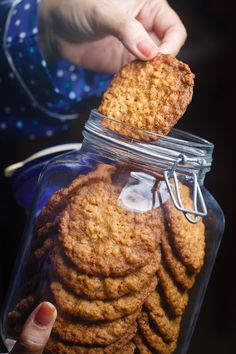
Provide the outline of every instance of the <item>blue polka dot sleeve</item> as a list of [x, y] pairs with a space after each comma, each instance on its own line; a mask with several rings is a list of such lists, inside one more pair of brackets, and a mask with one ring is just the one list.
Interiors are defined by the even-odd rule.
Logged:
[[93, 96], [100, 96], [104, 91], [112, 78], [111, 74], [94, 72], [80, 67], [76, 67], [64, 59], [49, 67], [39, 48], [38, 37], [38, 9], [40, 0], [19, 0], [13, 2], [7, 18], [4, 40], [4, 48], [7, 59], [12, 71], [20, 83], [22, 87], [34, 105], [47, 115], [55, 118], [72, 119], [77, 117], [80, 108]]

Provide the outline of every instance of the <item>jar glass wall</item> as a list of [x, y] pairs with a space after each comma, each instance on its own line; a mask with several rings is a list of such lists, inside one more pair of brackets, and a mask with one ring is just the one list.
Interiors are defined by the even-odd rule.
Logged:
[[135, 347], [141, 352], [143, 347], [154, 353], [164, 348], [168, 353], [186, 354], [224, 230], [224, 217], [219, 205], [205, 188], [203, 183], [206, 172], [210, 170], [213, 148], [212, 144], [198, 137], [175, 129], [166, 138], [144, 132], [152, 137], [151, 142], [142, 142], [107, 130], [102, 123], [105, 118], [94, 110], [85, 126], [84, 139], [81, 150], [68, 153], [55, 158], [44, 169], [40, 178], [33, 208], [27, 224], [7, 301], [2, 318], [2, 337], [9, 351], [17, 338], [25, 320], [35, 306], [45, 299], [54, 303], [58, 310], [58, 318], [46, 351], [51, 354], [56, 349], [58, 353], [69, 350], [79, 353], [83, 350], [97, 350], [102, 353], [134, 352]]

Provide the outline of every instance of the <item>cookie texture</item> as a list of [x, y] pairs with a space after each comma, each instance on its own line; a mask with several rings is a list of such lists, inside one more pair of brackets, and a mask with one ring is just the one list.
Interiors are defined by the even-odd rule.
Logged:
[[[177, 210], [170, 199], [162, 206], [164, 207], [167, 223], [170, 235], [177, 252], [182, 261], [190, 271], [197, 273], [201, 270], [204, 262], [205, 252], [205, 227], [201, 217], [196, 224], [192, 224], [187, 220], [182, 212]], [[188, 209], [192, 209], [193, 204], [189, 188], [181, 183], [179, 185], [181, 198], [182, 198], [184, 206]]]
[[103, 124], [111, 130], [126, 136], [148, 140], [148, 135], [143, 134], [139, 131], [132, 130], [132, 127], [162, 135], [166, 135], [169, 131], [177, 122], [181, 118], [192, 98], [194, 82], [194, 76], [187, 64], [180, 61], [173, 56], [159, 53], [155, 58], [147, 62], [135, 61], [128, 64], [121, 69], [115, 76], [108, 89], [104, 94], [100, 105], [98, 111], [105, 116], [116, 121], [104, 119]]
[[152, 354], [152, 351], [150, 350], [149, 349], [146, 344], [145, 344], [143, 339], [141, 335], [140, 334], [139, 332], [138, 335], [137, 333], [133, 339], [133, 341], [139, 354]]
[[160, 241], [161, 220], [158, 209], [154, 209], [144, 213], [137, 213], [126, 210], [119, 206], [117, 201], [121, 191], [121, 187], [101, 182], [87, 186], [81, 188], [80, 195], [73, 197], [60, 218], [59, 227], [59, 239], [63, 246], [64, 251], [66, 255], [78, 268], [81, 271], [91, 275], [116, 276], [122, 276], [143, 266], [149, 262], [153, 255]]
[[174, 251], [174, 249], [170, 244], [170, 237], [169, 237], [167, 232], [163, 232], [161, 236], [161, 245], [162, 253], [163, 257], [175, 279], [177, 283], [186, 289], [191, 289], [194, 284], [196, 277], [196, 273], [192, 272], [189, 271], [183, 263], [179, 260]]
[[47, 235], [51, 227], [55, 226], [55, 218], [57, 218], [64, 209], [67, 204], [69, 199], [73, 196], [80, 192], [81, 187], [95, 183], [98, 181], [103, 181], [106, 183], [110, 184], [112, 175], [117, 169], [112, 165], [104, 164], [98, 164], [95, 171], [90, 172], [85, 175], [79, 175], [79, 177], [75, 178], [68, 187], [61, 189], [53, 194], [46, 204], [42, 209], [35, 222], [35, 227], [38, 231], [38, 236], [42, 236]]
[[100, 346], [106, 346], [111, 344], [117, 341], [133, 328], [134, 331], [136, 327], [136, 320], [139, 314], [139, 311], [129, 316], [123, 317], [115, 321], [108, 322], [104, 322], [93, 324], [79, 321], [70, 317], [69, 318], [58, 316], [53, 328], [53, 333], [62, 341], [72, 343], [85, 345]]
[[14, 309], [10, 312], [8, 314], [8, 324], [10, 327], [15, 325], [22, 321], [22, 317], [24, 320], [26, 315], [27, 316], [33, 308], [33, 307], [35, 303], [35, 296], [33, 295], [29, 295], [28, 297], [24, 298], [19, 302], [17, 304]]
[[144, 307], [147, 312], [150, 319], [154, 324], [165, 341], [169, 342], [174, 341], [176, 341], [178, 337], [180, 328], [181, 316], [174, 317], [170, 318], [168, 314], [166, 312], [162, 305], [161, 298], [158, 292], [156, 291], [155, 291], [147, 298], [144, 304]]
[[158, 270], [159, 268], [161, 257], [160, 249], [157, 249], [149, 263], [136, 271], [126, 276], [113, 278], [109, 277], [102, 277], [90, 276], [80, 273], [65, 256], [59, 246], [60, 245], [56, 245], [50, 257], [52, 262], [53, 269], [59, 280], [69, 288], [77, 295], [81, 297], [85, 297], [92, 300], [117, 299], [123, 296], [131, 293], [138, 292], [147, 284], [148, 284]]
[[173, 341], [169, 343], [164, 342], [164, 341], [160, 335], [152, 328], [151, 328], [148, 316], [145, 312], [142, 312], [140, 319], [138, 321], [140, 331], [145, 339], [149, 345], [156, 353], [165, 354], [171, 354], [176, 348], [177, 341]]
[[157, 284], [156, 278], [153, 278], [150, 284], [142, 289], [139, 293], [135, 293], [132, 295], [125, 296], [113, 301], [105, 301], [99, 300], [91, 301], [76, 297], [74, 294], [70, 293], [58, 282], [52, 282], [50, 286], [53, 296], [58, 307], [64, 312], [72, 316], [77, 316], [84, 320], [91, 321], [112, 321], [131, 314], [139, 310], [145, 300], [151, 292], [153, 292]]
[[182, 315], [188, 303], [189, 297], [188, 293], [186, 291], [182, 291], [178, 289], [173, 280], [169, 274], [166, 270], [163, 265], [160, 265], [160, 267], [158, 273], [161, 287], [165, 296], [165, 299], [168, 303], [171, 309], [176, 316], [178, 316]]
[[64, 343], [59, 341], [53, 337], [50, 338], [44, 352], [46, 354], [103, 354], [120, 354], [133, 353], [134, 347], [131, 341], [134, 336], [136, 332], [136, 327], [132, 329], [123, 337], [121, 339], [110, 345], [105, 347], [89, 347]]

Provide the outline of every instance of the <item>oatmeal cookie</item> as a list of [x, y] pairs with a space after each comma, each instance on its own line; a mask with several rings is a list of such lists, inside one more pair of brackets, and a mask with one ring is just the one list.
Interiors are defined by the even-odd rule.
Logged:
[[[133, 138], [139, 138], [139, 133], [132, 131], [132, 127], [159, 134], [166, 135], [169, 131], [177, 122], [181, 118], [192, 98], [194, 82], [194, 76], [187, 64], [180, 61], [173, 56], [159, 53], [154, 59], [144, 62], [136, 60], [126, 65], [117, 74], [104, 94], [100, 105], [98, 111], [105, 116], [113, 119], [114, 121], [105, 119], [103, 123], [108, 129]], [[148, 140], [146, 136], [143, 140]], [[120, 122], [125, 123], [121, 125]]]
[[176, 256], [173, 249], [170, 244], [169, 239], [167, 232], [163, 232], [161, 236], [161, 244], [162, 254], [164, 259], [167, 264], [177, 283], [186, 289], [190, 289], [194, 285], [196, 277], [196, 273], [190, 273], [186, 267]]
[[138, 324], [141, 332], [147, 342], [154, 351], [160, 354], [171, 354], [176, 348], [177, 343], [178, 342], [174, 341], [168, 343], [164, 342], [160, 335], [153, 330], [150, 325], [148, 315], [144, 312], [142, 312], [142, 314], [138, 321]]
[[136, 325], [135, 328], [131, 328], [126, 334], [126, 335], [114, 343], [108, 346], [104, 347], [89, 347], [64, 343], [59, 341], [53, 337], [50, 338], [44, 352], [46, 354], [124, 354], [133, 353], [134, 349], [134, 345], [131, 341], [134, 336], [136, 332]]
[[[177, 210], [169, 198], [168, 201], [163, 204], [165, 211], [166, 218], [168, 226], [173, 243], [181, 259], [186, 266], [193, 272], [198, 273], [201, 269], [203, 265], [204, 261], [205, 251], [205, 227], [201, 217], [196, 224], [192, 224], [187, 220], [182, 212]], [[180, 193], [184, 206], [188, 209], [192, 209], [193, 202], [191, 197], [189, 188], [181, 183], [179, 185], [180, 189]]]
[[181, 316], [170, 318], [169, 317], [163, 308], [162, 305], [160, 296], [157, 291], [155, 291], [147, 298], [144, 304], [145, 309], [148, 313], [149, 317], [153, 323], [154, 323], [158, 330], [164, 340], [168, 342], [172, 341], [176, 341], [178, 337], [180, 329]]
[[138, 312], [111, 322], [104, 322], [93, 324], [89, 324], [85, 322], [81, 322], [76, 319], [58, 316], [53, 328], [53, 332], [59, 340], [75, 344], [95, 346], [106, 346], [111, 344], [118, 340], [126, 334], [132, 328], [136, 326], [136, 320], [140, 312]]
[[19, 302], [12, 311], [8, 313], [8, 325], [11, 327], [13, 327], [20, 322], [26, 318], [29, 313], [33, 310], [35, 303], [35, 297], [34, 295], [30, 295], [25, 298], [19, 301]]
[[141, 335], [137, 333], [133, 339], [133, 341], [137, 349], [139, 354], [152, 354], [152, 353], [145, 344], [143, 339]]
[[80, 271], [90, 275], [116, 276], [123, 276], [142, 267], [150, 261], [160, 242], [160, 236], [162, 225], [162, 220], [160, 214], [160, 209], [154, 209], [144, 213], [137, 213], [126, 210], [119, 206], [117, 201], [121, 191], [121, 186], [112, 185], [102, 182], [91, 185], [82, 187], [83, 193], [72, 198], [65, 210], [61, 215], [59, 226], [59, 239], [66, 255], [77, 267]]
[[66, 290], [60, 283], [56, 282], [52, 282], [50, 286], [52, 294], [58, 307], [67, 314], [72, 316], [79, 317], [84, 320], [91, 321], [112, 321], [131, 314], [137, 312], [140, 308], [145, 300], [154, 289], [156, 288], [157, 282], [156, 278], [154, 277], [149, 286], [145, 286], [140, 292], [132, 295], [124, 296], [116, 300], [110, 301], [103, 301], [101, 300], [91, 301], [79, 298]]
[[55, 242], [55, 235], [54, 235], [49, 238], [46, 238], [43, 243], [42, 246], [34, 250], [29, 259], [29, 264], [32, 265], [38, 262], [43, 260], [45, 256], [49, 254], [53, 247]]
[[63, 211], [71, 196], [76, 195], [80, 190], [81, 186], [88, 186], [99, 181], [103, 181], [106, 183], [111, 184], [111, 175], [117, 170], [114, 166], [106, 164], [98, 164], [95, 171], [90, 172], [85, 175], [80, 175], [75, 179], [72, 182], [69, 187], [61, 189], [52, 195], [45, 206], [42, 209], [40, 213], [37, 218], [35, 225], [37, 230], [40, 229], [39, 234], [41, 236], [47, 235], [48, 232], [51, 227], [55, 226], [55, 218]]
[[166, 301], [169, 305], [171, 309], [175, 316], [181, 316], [186, 307], [188, 303], [189, 297], [187, 292], [185, 291], [180, 291], [177, 287], [172, 279], [161, 263], [158, 273], [159, 279], [159, 283], [163, 291], [164, 296]]
[[91, 300], [116, 299], [128, 294], [140, 291], [151, 279], [158, 270], [159, 268], [161, 256], [159, 248], [154, 254], [154, 255], [148, 264], [134, 272], [124, 277], [112, 278], [109, 277], [105, 278], [101, 278], [94, 276], [88, 276], [88, 275], [79, 273], [73, 265], [66, 258], [59, 246], [56, 245], [50, 257], [53, 266], [53, 270], [61, 282], [65, 284], [68, 288], [72, 289], [75, 294], [81, 297], [85, 297], [91, 299]]

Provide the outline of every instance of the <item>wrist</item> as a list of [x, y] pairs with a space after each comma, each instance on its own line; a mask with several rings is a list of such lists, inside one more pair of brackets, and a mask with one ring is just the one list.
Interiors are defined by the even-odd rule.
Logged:
[[39, 43], [40, 49], [42, 53], [48, 62], [52, 62], [60, 58], [60, 53], [59, 49], [57, 36], [53, 28], [53, 25], [51, 19], [51, 12], [53, 9], [53, 4], [56, 2], [53, 0], [41, 0], [39, 8], [39, 14], [38, 12], [39, 20]]

